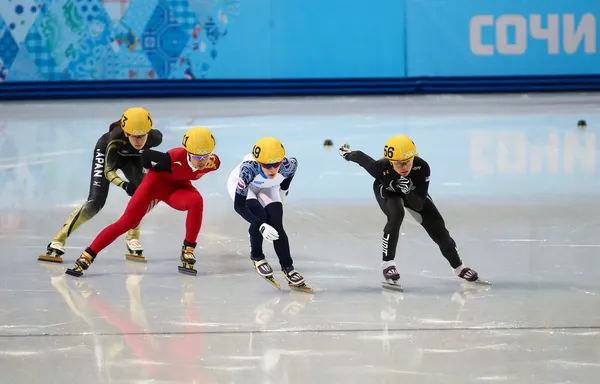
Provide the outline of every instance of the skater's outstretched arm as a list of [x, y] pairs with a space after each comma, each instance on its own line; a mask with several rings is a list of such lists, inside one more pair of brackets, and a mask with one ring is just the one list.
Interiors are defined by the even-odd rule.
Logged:
[[367, 171], [370, 175], [376, 179], [381, 178], [383, 170], [385, 170], [380, 163], [364, 153], [358, 149], [354, 151], [349, 151], [343, 156], [345, 160], [354, 162], [358, 164]]
[[147, 149], [159, 146], [162, 142], [163, 138], [163, 136], [162, 132], [156, 129], [152, 129], [148, 134], [148, 138], [146, 144], [144, 145], [144, 149]]
[[171, 172], [171, 166], [172, 162], [169, 153], [166, 153], [159, 151], [148, 149], [143, 151], [142, 155], [143, 163], [146, 164], [156, 163], [152, 168], [158, 172], [164, 171], [165, 172]]

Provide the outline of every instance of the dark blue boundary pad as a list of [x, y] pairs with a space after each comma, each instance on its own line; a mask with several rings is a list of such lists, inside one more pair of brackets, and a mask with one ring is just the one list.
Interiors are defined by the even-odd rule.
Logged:
[[365, 95], [422, 94], [447, 93], [499, 93], [595, 91], [600, 90], [600, 75], [592, 76], [569, 76], [465, 77], [361, 79], [287, 79], [231, 80], [181, 80], [119, 81], [72, 81], [50, 82], [8, 82], [0, 83], [0, 100], [69, 99], [133, 98], [167, 97], [232, 97], [255, 96], [290, 96]]

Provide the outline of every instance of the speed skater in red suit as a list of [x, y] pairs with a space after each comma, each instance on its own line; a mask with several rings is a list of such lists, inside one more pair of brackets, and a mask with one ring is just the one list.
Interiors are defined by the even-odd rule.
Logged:
[[155, 163], [143, 180], [128, 204], [121, 218], [101, 231], [76, 261], [73, 268], [67, 269], [66, 274], [78, 277], [92, 264], [98, 254], [123, 234], [138, 224], [152, 207], [162, 201], [177, 211], [187, 211], [185, 239], [182, 246], [180, 259], [183, 265], [178, 268], [180, 272], [193, 275], [197, 273], [193, 266], [196, 260], [194, 254], [197, 238], [202, 224], [203, 208], [203, 198], [197, 189], [192, 185], [191, 180], [196, 180], [208, 173], [217, 170], [220, 165], [220, 160], [217, 155], [212, 153], [216, 145], [214, 137], [208, 129], [198, 126], [187, 131], [182, 140], [182, 147], [173, 148], [165, 153], [153, 150], [144, 150], [142, 154], [144, 161]]

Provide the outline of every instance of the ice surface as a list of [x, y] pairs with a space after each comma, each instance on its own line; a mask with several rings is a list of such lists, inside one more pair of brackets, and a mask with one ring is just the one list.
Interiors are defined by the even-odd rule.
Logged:
[[[333, 383], [595, 383], [600, 368], [599, 185], [597, 158], [600, 97], [593, 94], [553, 95], [297, 98], [290, 99], [73, 101], [0, 103], [0, 304], [0, 372], [5, 383]], [[69, 238], [64, 265], [46, 264], [35, 260], [72, 211], [87, 198], [92, 150], [97, 139], [127, 106], [146, 106], [164, 135], [163, 150], [178, 146], [185, 129], [198, 124], [212, 128], [223, 164], [221, 170], [195, 183], [204, 196], [206, 207], [197, 255], [198, 277], [177, 274], [179, 251], [183, 237], [185, 214], [161, 205], [143, 220], [141, 241], [149, 261], [147, 265], [125, 261], [123, 237], [102, 252], [83, 278], [77, 279], [63, 273], [100, 230], [120, 216], [129, 197], [113, 186], [104, 210]], [[380, 238], [385, 219], [371, 194], [372, 179], [357, 165], [344, 162], [334, 149], [345, 141], [377, 158], [386, 139], [393, 134], [409, 134], [432, 169], [431, 195], [441, 211], [466, 263], [495, 284], [491, 288], [461, 286], [436, 247], [408, 215], [398, 249], [397, 263], [406, 292], [381, 291]], [[285, 222], [297, 268], [317, 291], [314, 295], [275, 289], [255, 274], [248, 259], [246, 224], [234, 211], [225, 187], [229, 172], [261, 136], [278, 136], [300, 164], [286, 203]], [[270, 243], [265, 249], [280, 283], [284, 282]], [[322, 146], [324, 139], [332, 139], [336, 147], [328, 152]], [[588, 130], [578, 132], [576, 122], [587, 119]]]

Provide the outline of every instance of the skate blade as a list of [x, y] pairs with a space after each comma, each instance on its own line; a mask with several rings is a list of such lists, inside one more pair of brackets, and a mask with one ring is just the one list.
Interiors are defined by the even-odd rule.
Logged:
[[66, 270], [65, 273], [66, 274], [76, 277], [80, 277], [84, 274], [81, 272], [79, 272], [70, 268]]
[[403, 292], [404, 290], [403, 286], [399, 284], [393, 284], [386, 282], [382, 282], [382, 288], [391, 290], [399, 292]]
[[296, 285], [288, 284], [288, 285], [290, 289], [295, 291], [307, 293], [314, 293], [314, 292], [313, 288], [304, 283], [300, 285]]
[[127, 260], [135, 262], [146, 263], [147, 263], [147, 259], [143, 256], [141, 256], [133, 254], [126, 254], [125, 256]]
[[194, 276], [198, 275], [197, 274], [197, 270], [191, 268], [180, 266], [178, 266], [178, 271], [183, 274]]
[[267, 277], [263, 277], [265, 276], [260, 275], [262, 278], [278, 289], [281, 290], [281, 287], [279, 283], [275, 280], [273, 276]]
[[56, 263], [63, 263], [63, 258], [59, 256], [52, 256], [46, 255], [42, 255], [38, 257], [38, 261], [42, 261]]

